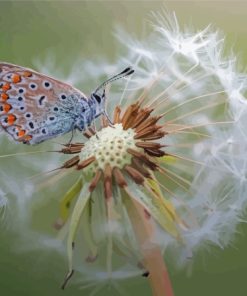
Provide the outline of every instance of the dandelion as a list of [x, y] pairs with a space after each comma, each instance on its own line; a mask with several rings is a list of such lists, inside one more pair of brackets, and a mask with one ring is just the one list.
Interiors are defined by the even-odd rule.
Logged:
[[[106, 217], [101, 221], [105, 226], [108, 239], [108, 250], [110, 254], [115, 244], [119, 244], [118, 240], [123, 239], [126, 234], [122, 233], [122, 225], [127, 225], [134, 233], [139, 247], [135, 246], [134, 250], [139, 248], [140, 256], [139, 263], [146, 269], [155, 284], [156, 294], [166, 288], [160, 286], [162, 282], [160, 277], [167, 272], [161, 262], [161, 253], [152, 240], [154, 232], [151, 220], [151, 216], [169, 233], [177, 239], [181, 239], [176, 225], [182, 224], [171, 203], [163, 197], [156, 178], [153, 172], [165, 173], [156, 160], [164, 156], [163, 146], [155, 141], [164, 137], [165, 133], [163, 125], [158, 125], [159, 116], [151, 116], [152, 109], [140, 107], [142, 102], [138, 101], [132, 104], [123, 112], [120, 107], [116, 107], [113, 120], [113, 127], [106, 124], [96, 135], [92, 130], [85, 133], [88, 138], [84, 145], [68, 145], [62, 152], [79, 154], [65, 163], [64, 167], [75, 166], [77, 170], [81, 170], [85, 180], [80, 178], [66, 197], [67, 206], [78, 191], [82, 190], [78, 198], [71, 217], [68, 239], [68, 253], [70, 264], [70, 270], [65, 282], [73, 274], [72, 259], [76, 227], [82, 214], [90, 200], [97, 204], [99, 199], [104, 199], [106, 207]], [[92, 249], [87, 260], [93, 260], [97, 255], [97, 248], [91, 240]], [[130, 246], [133, 242], [126, 237], [125, 244]], [[89, 204], [91, 213], [96, 205]], [[121, 248], [123, 254], [127, 251]], [[102, 185], [104, 194], [101, 193]]]
[[[156, 21], [152, 26], [152, 33], [143, 41], [139, 41], [118, 30], [117, 36], [126, 54], [115, 65], [105, 68], [107, 72], [127, 64], [135, 67], [135, 74], [126, 80], [125, 88], [120, 92], [117, 88], [107, 92], [108, 112], [112, 123], [103, 117], [96, 130], [90, 127], [84, 134], [84, 138], [66, 145], [56, 152], [66, 155], [74, 154], [60, 166], [59, 172], [67, 172], [77, 176], [77, 180], [61, 200], [59, 217], [54, 224], [61, 237], [66, 237], [69, 270], [62, 286], [64, 289], [75, 270], [84, 274], [87, 288], [98, 282], [96, 293], [106, 279], [118, 290], [117, 279], [140, 275], [147, 277], [152, 289], [153, 295], [173, 295], [172, 287], [163, 258], [169, 257], [179, 267], [185, 266], [200, 248], [213, 244], [222, 248], [231, 243], [238, 223], [243, 221], [242, 215], [246, 205], [246, 152], [247, 143], [246, 124], [247, 104], [245, 99], [247, 78], [245, 74], [238, 73], [235, 56], [224, 57], [224, 38], [210, 27], [198, 32], [188, 29], [181, 29], [174, 13], [170, 14], [153, 14]], [[96, 67], [87, 61], [84, 70], [99, 80], [104, 71], [91, 71]], [[73, 82], [73, 74], [69, 78]], [[82, 256], [85, 260], [81, 264]]]

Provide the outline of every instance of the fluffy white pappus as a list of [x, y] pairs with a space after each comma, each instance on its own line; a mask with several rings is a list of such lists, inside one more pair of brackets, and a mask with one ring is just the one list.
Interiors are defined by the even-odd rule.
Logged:
[[[11, 211], [18, 211], [18, 216], [26, 220], [30, 214], [28, 210], [28, 205], [32, 202], [32, 198], [36, 198], [41, 186], [45, 179], [47, 180], [49, 176], [49, 172], [57, 168], [61, 162], [61, 155], [52, 153], [46, 151], [54, 149], [55, 145], [50, 143], [50, 147], [49, 150], [47, 145], [41, 144], [40, 147], [36, 146], [36, 147], [26, 146], [22, 144], [16, 145], [12, 140], [11, 142], [1, 141], [1, 150], [3, 151], [0, 156], [1, 160], [1, 170], [0, 174], [1, 180], [0, 184], [6, 195], [12, 207]], [[3, 139], [6, 137], [3, 134]], [[11, 170], [11, 177], [9, 173]]]
[[[160, 35], [159, 42], [161, 47], [170, 50], [174, 53], [180, 54], [193, 61], [199, 64], [200, 60], [200, 54], [204, 52], [205, 48], [213, 41], [213, 37], [215, 33], [212, 34], [209, 26], [202, 30], [194, 33], [191, 28], [181, 28], [177, 19], [175, 12], [171, 12], [171, 13], [163, 11], [163, 13], [153, 13], [153, 18], [157, 21], [153, 23], [155, 29]], [[168, 40], [164, 43], [164, 39]]]
[[81, 275], [80, 279], [76, 280], [75, 284], [80, 286], [80, 289], [85, 291], [89, 296], [98, 295], [102, 295], [102, 292], [109, 293], [116, 295], [129, 295], [132, 291], [128, 291], [127, 287], [124, 288], [122, 284], [123, 281], [130, 280], [133, 278], [141, 277], [143, 272], [136, 268], [130, 265], [124, 264], [121, 269], [115, 270], [111, 273], [107, 273], [104, 269], [97, 268], [93, 268], [93, 266], [82, 266], [78, 270]]
[[[195, 217], [198, 225], [183, 234], [187, 245], [194, 255], [199, 248], [214, 244], [222, 248], [234, 243], [236, 228], [239, 223], [247, 221], [244, 217], [247, 204], [246, 196], [247, 196], [247, 184], [246, 180], [247, 174], [247, 159], [246, 154], [247, 144], [246, 139], [240, 133], [238, 128], [234, 125], [230, 130], [226, 131], [222, 130], [216, 139], [212, 139], [202, 142], [204, 149], [202, 155], [206, 155], [205, 164], [195, 172], [191, 187], [193, 190], [193, 195], [189, 200], [187, 197], [187, 205]], [[186, 264], [187, 258], [181, 250], [177, 252], [178, 264]], [[190, 219], [187, 212], [183, 212], [183, 219]], [[215, 132], [217, 136], [216, 128]]]
[[166, 93], [170, 95], [171, 100], [175, 99], [180, 94], [180, 100], [186, 100], [186, 92], [190, 95], [197, 94], [208, 94], [210, 89], [215, 92], [218, 91], [226, 94], [232, 109], [237, 110], [233, 113], [238, 113], [237, 108], [241, 104], [246, 106], [245, 96], [247, 79], [245, 74], [238, 73], [236, 56], [232, 54], [225, 56], [225, 49], [224, 38], [221, 33], [217, 31], [213, 31], [210, 26], [196, 33], [191, 29], [181, 29], [178, 23], [175, 13], [166, 14], [168, 13], [157, 14], [153, 14], [154, 31], [143, 41], [138, 41], [119, 30], [117, 31], [117, 35], [123, 47], [126, 47], [128, 55], [125, 54], [124, 63], [128, 62], [133, 65], [136, 71], [131, 82], [130, 88], [142, 88], [147, 86], [148, 82], [152, 82], [155, 76], [159, 78], [163, 88], [169, 87]]
[[16, 223], [22, 222], [26, 221], [28, 214], [27, 209], [27, 205], [31, 198], [34, 191], [34, 187], [32, 182], [24, 182], [20, 184], [21, 178], [17, 178], [11, 179], [8, 174], [2, 171], [0, 175], [1, 177], [1, 184], [4, 189], [6, 193], [3, 200], [7, 198], [7, 204], [11, 204], [11, 207], [7, 207], [8, 211], [11, 215], [11, 220], [7, 222], [9, 222], [9, 229], [16, 227]]
[[[170, 14], [153, 14], [154, 30], [143, 42], [130, 37], [118, 30], [118, 38], [125, 49], [125, 55], [124, 60], [119, 59], [119, 64], [129, 62], [135, 69], [135, 73], [125, 89], [125, 97], [137, 98], [139, 90], [145, 88], [147, 92], [147, 105], [159, 108], [157, 114], [164, 110], [164, 120], [170, 133], [161, 142], [168, 145], [166, 152], [180, 156], [180, 161], [164, 165], [168, 172], [184, 178], [190, 182], [189, 193], [184, 193], [180, 186], [172, 187], [178, 202], [174, 201], [182, 216], [184, 220], [191, 220], [191, 214], [197, 221], [197, 225], [184, 233], [187, 252], [182, 252], [181, 247], [174, 258], [181, 256], [180, 264], [186, 264], [187, 253], [195, 254], [198, 249], [206, 245], [214, 244], [223, 248], [232, 242], [238, 222], [243, 222], [243, 217], [246, 206], [246, 178], [247, 174], [246, 155], [247, 139], [246, 135], [247, 107], [246, 93], [247, 87], [247, 75], [238, 71], [237, 57], [231, 52], [227, 55], [223, 34], [213, 30], [211, 26], [196, 32], [189, 28], [184, 29], [179, 26], [175, 13]], [[176, 242], [167, 239], [165, 245], [177, 246]], [[180, 210], [183, 206], [181, 200], [187, 205], [188, 210]], [[123, 97], [122, 104], [129, 104], [128, 100]]]

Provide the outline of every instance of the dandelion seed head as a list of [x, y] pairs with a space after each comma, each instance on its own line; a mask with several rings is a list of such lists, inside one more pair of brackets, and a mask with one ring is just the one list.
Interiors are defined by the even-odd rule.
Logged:
[[80, 160], [83, 161], [93, 156], [97, 159], [96, 160], [93, 167], [90, 167], [90, 170], [93, 171], [99, 169], [104, 170], [107, 164], [109, 164], [113, 167], [117, 167], [121, 169], [126, 165], [131, 163], [131, 155], [126, 151], [130, 148], [135, 148], [135, 142], [134, 135], [135, 135], [134, 131], [130, 129], [124, 131], [122, 124], [117, 124], [113, 127], [108, 127], [98, 132], [97, 135], [92, 136], [85, 144], [80, 154]]

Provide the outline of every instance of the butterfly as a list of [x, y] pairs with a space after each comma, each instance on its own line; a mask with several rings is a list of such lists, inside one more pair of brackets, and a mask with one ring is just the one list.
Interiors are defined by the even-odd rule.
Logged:
[[104, 115], [110, 120], [105, 109], [105, 86], [112, 81], [131, 75], [134, 71], [130, 66], [120, 73], [108, 79], [104, 82], [91, 94], [89, 98], [79, 90], [70, 85], [43, 74], [34, 71], [34, 70], [11, 64], [0, 62], [0, 125], [15, 141], [27, 144], [37, 144], [49, 139], [56, 137], [77, 129], [83, 131], [92, 124], [92, 123], [99, 115]]

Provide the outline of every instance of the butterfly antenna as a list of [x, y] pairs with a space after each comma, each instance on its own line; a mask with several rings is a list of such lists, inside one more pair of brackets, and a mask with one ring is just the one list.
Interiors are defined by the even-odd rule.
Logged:
[[[98, 103], [99, 104], [103, 104], [103, 109], [100, 113], [104, 115], [108, 121], [109, 125], [112, 126], [114, 125], [106, 111], [105, 103], [106, 101], [105, 95], [106, 91], [106, 86], [110, 83], [114, 81], [125, 77], [130, 75], [135, 72], [134, 71], [131, 67], [127, 67], [121, 72], [113, 76], [105, 81], [97, 88], [95, 90], [91, 95]], [[101, 90], [103, 89], [103, 93], [101, 94], [96, 94]]]
[[122, 72], [121, 72], [113, 76], [102, 83], [94, 92], [95, 93], [96, 93], [103, 88], [105, 88], [106, 85], [114, 81], [125, 77], [130, 75], [134, 73], [134, 70], [130, 67], [125, 68]]

